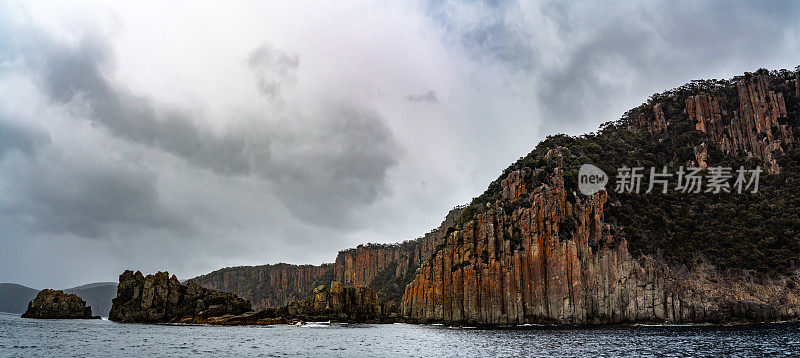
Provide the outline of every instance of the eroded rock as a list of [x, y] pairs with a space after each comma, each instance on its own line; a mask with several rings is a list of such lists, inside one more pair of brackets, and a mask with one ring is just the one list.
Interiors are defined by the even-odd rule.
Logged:
[[101, 318], [98, 316], [92, 316], [91, 306], [86, 306], [86, 301], [74, 294], [67, 294], [59, 290], [46, 289], [39, 292], [35, 298], [29, 302], [27, 310], [21, 317], [26, 318], [57, 319], [78, 319]]
[[[635, 322], [764, 322], [796, 317], [800, 311], [800, 290], [787, 288], [786, 282], [750, 282], [740, 279], [712, 279], [718, 272], [707, 264], [691, 270], [679, 270], [647, 256], [635, 258], [628, 252], [626, 240], [613, 237], [603, 217], [607, 194], [603, 191], [572, 203], [566, 200], [563, 171], [557, 167], [548, 182], [534, 189], [527, 198], [528, 205], [520, 205], [509, 214], [497, 203], [445, 238], [441, 250], [418, 270], [417, 276], [406, 288], [400, 311], [413, 322], [435, 322], [477, 325], [510, 325], [532, 323], [578, 324], [601, 324]], [[502, 185], [525, 186], [513, 181], [504, 181]], [[504, 196], [503, 200], [522, 200]], [[503, 193], [517, 192], [503, 188]], [[518, 179], [524, 176], [508, 175]]]
[[133, 272], [127, 269], [119, 278], [117, 297], [113, 299], [111, 311], [109, 317], [111, 321], [149, 323], [184, 322], [202, 323], [216, 317], [239, 315], [252, 310], [249, 302], [231, 293], [227, 293], [202, 287], [190, 280], [184, 286], [174, 275], [170, 277], [167, 272], [159, 272], [154, 275], [143, 276], [141, 272]]
[[385, 321], [389, 319], [394, 310], [393, 305], [381, 303], [375, 291], [366, 286], [343, 287], [338, 281], [332, 281], [329, 287], [322, 285], [315, 288], [314, 295], [305, 301], [292, 302], [284, 308], [291, 319], [306, 321], [332, 321], [357, 323], [364, 322], [376, 322]]

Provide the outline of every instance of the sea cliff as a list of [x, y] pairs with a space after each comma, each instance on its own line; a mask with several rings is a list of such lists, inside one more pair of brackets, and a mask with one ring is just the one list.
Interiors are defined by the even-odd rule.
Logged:
[[340, 251], [334, 263], [318, 265], [294, 265], [282, 263], [270, 265], [229, 267], [193, 278], [193, 281], [206, 288], [235, 293], [251, 302], [254, 309], [260, 310], [272, 307], [284, 306], [293, 301], [301, 301], [311, 296], [316, 287], [336, 281], [345, 286], [368, 286], [374, 290], [382, 301], [399, 303], [406, 285], [412, 280], [418, 267], [428, 258], [445, 235], [446, 228], [452, 226], [462, 212], [462, 208], [455, 208], [448, 213], [439, 227], [419, 238], [398, 244], [369, 244], [350, 249]]
[[[616, 121], [603, 124], [598, 132], [576, 137], [557, 135], [542, 141], [532, 152], [511, 165], [484, 192], [467, 205], [453, 209], [439, 227], [420, 238], [395, 245], [371, 244], [340, 252], [334, 263], [317, 266], [269, 265], [252, 268], [228, 268], [197, 278], [201, 284], [253, 298], [266, 293], [275, 299], [258, 301], [261, 306], [282, 305], [298, 298], [312, 296], [314, 287], [336, 280], [346, 285], [368, 285], [385, 301], [399, 303], [401, 320], [458, 324], [508, 325], [532, 323], [595, 324], [638, 322], [765, 322], [797, 318], [800, 311], [800, 226], [800, 151], [796, 139], [800, 133], [800, 71], [759, 71], [727, 80], [699, 80], [654, 96]], [[615, 170], [624, 166], [676, 170], [697, 166], [705, 177], [713, 167], [763, 169], [759, 190], [742, 194], [729, 190], [718, 193], [679, 193], [673, 181], [669, 193], [615, 192]], [[587, 163], [596, 165], [611, 176], [607, 189], [589, 196], [578, 193], [577, 168]]]

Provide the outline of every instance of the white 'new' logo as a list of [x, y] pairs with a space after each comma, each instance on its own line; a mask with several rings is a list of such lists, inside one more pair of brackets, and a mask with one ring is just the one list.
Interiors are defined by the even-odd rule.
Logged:
[[578, 179], [578, 186], [581, 193], [588, 196], [605, 189], [605, 187], [608, 182], [608, 177], [604, 171], [597, 167], [591, 164], [584, 164], [579, 168]]

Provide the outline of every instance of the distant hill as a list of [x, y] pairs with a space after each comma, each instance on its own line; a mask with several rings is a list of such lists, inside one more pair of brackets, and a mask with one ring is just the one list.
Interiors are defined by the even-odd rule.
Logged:
[[0, 312], [17, 313], [23, 313], [27, 308], [28, 302], [36, 296], [39, 290], [17, 284], [9, 283], [0, 283]]
[[92, 314], [107, 317], [111, 309], [112, 299], [116, 297], [117, 283], [113, 282], [98, 282], [63, 290], [67, 293], [73, 293], [83, 298], [92, 309]]
[[[92, 314], [107, 317], [111, 308], [111, 301], [116, 295], [117, 283], [111, 282], [98, 282], [62, 290], [67, 293], [73, 293], [79, 296], [87, 302], [92, 308]], [[27, 309], [27, 305], [37, 294], [39, 290], [13, 283], [0, 283], [0, 312], [17, 313], [21, 314]]]
[[117, 283], [115, 282], [95, 282], [97, 283], [92, 283], [78, 286], [73, 288], [65, 289], [65, 291], [68, 290], [82, 290], [91, 289], [99, 287], [103, 287], [114, 286], [115, 289], [117, 285]]

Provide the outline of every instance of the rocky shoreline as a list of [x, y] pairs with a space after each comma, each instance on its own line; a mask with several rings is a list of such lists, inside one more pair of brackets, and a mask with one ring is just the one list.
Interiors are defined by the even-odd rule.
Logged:
[[[579, 137], [553, 135], [509, 167], [472, 203], [452, 209], [440, 226], [420, 238], [394, 245], [368, 244], [341, 251], [333, 263], [318, 266], [282, 264], [221, 269], [188, 282], [186, 288], [164, 274], [165, 289], [133, 284], [136, 288], [119, 288], [127, 301], [147, 290], [149, 299], [132, 303], [130, 314], [120, 315], [121, 321], [164, 322], [208, 322], [216, 324], [259, 324], [308, 320], [377, 321], [479, 326], [636, 324], [757, 323], [791, 320], [800, 317], [800, 280], [796, 236], [786, 223], [797, 222], [800, 186], [788, 178], [798, 175], [800, 124], [800, 72], [761, 70], [728, 80], [697, 81], [651, 97], [647, 102], [627, 112], [619, 121], [602, 125], [600, 132]], [[764, 169], [762, 190], [744, 200], [696, 195], [635, 195], [608, 189], [586, 195], [576, 193], [579, 164], [596, 163], [612, 174], [614, 169], [642, 163], [704, 169], [718, 165], [746, 164]], [[235, 305], [219, 291], [237, 293]], [[204, 295], [223, 300], [210, 305]], [[336, 306], [342, 300], [354, 306]]]
[[[269, 325], [302, 324], [310, 322], [357, 323], [386, 324], [397, 323], [422, 324], [439, 324], [455, 327], [469, 327], [510, 329], [544, 326], [590, 326], [609, 325], [605, 322], [559, 322], [555, 321], [535, 323], [484, 323], [473, 321], [448, 322], [420, 319], [401, 313], [394, 304], [381, 302], [375, 291], [366, 286], [343, 287], [337, 280], [328, 285], [320, 285], [315, 288], [311, 297], [302, 301], [294, 301], [285, 306], [273, 307], [258, 311], [252, 310], [249, 301], [239, 298], [236, 294], [222, 292], [201, 287], [189, 279], [184, 285], [173, 275], [163, 272], [145, 276], [139, 272], [125, 271], [120, 277], [117, 296], [114, 300], [110, 320], [125, 323], [205, 324], [214, 325]], [[744, 319], [720, 320], [705, 322], [681, 322], [686, 325], [707, 324], [751, 324], [776, 322], [768, 315]], [[682, 323], [657, 320], [652, 320], [612, 322], [616, 325], [641, 324], [660, 325]]]
[[315, 288], [312, 296], [304, 301], [292, 302], [285, 306], [269, 308], [257, 312], [252, 309], [249, 301], [240, 298], [236, 295], [202, 287], [190, 280], [183, 284], [173, 275], [163, 272], [145, 276], [140, 272], [126, 270], [119, 278], [117, 297], [114, 299], [109, 319], [113, 321], [128, 323], [183, 323], [229, 325], [254, 325], [285, 324], [312, 321], [327, 321], [357, 323], [390, 323], [397, 319], [397, 310], [394, 305], [382, 303], [375, 292], [367, 286], [344, 287], [336, 281], [331, 282], [330, 286], [321, 285]]

